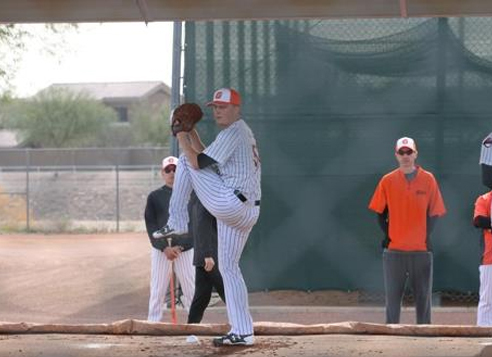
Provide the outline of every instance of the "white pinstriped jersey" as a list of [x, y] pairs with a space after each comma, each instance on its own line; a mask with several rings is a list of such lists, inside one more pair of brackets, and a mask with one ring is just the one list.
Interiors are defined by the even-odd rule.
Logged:
[[482, 141], [480, 160], [479, 164], [485, 164], [491, 166], [492, 166], [492, 133], [491, 133]]
[[261, 176], [261, 164], [258, 152], [256, 141], [251, 130], [244, 120], [240, 119], [229, 126], [220, 132], [213, 143], [204, 150], [204, 154], [215, 160], [218, 164], [219, 173], [226, 187], [239, 190], [245, 195], [247, 199], [252, 201], [261, 199], [261, 188], [260, 184]]

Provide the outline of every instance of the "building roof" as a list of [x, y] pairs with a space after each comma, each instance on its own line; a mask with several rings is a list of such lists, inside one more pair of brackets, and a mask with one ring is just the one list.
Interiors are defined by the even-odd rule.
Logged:
[[122, 82], [78, 83], [56, 83], [51, 85], [42, 91], [53, 89], [66, 89], [75, 92], [87, 92], [93, 97], [98, 100], [128, 100], [143, 99], [161, 90], [170, 95], [172, 90], [164, 83], [160, 81], [136, 81], [134, 82]]

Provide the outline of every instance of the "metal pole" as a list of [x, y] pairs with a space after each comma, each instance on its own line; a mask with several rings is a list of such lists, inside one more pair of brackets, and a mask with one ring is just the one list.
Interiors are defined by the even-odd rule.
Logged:
[[119, 164], [117, 161], [116, 168], [116, 231], [119, 232], [120, 230], [120, 207], [119, 200], [120, 202], [119, 193]]
[[[181, 90], [181, 65], [182, 43], [182, 22], [176, 21], [173, 28], [173, 51], [172, 74], [171, 99], [171, 110], [175, 109], [180, 104]], [[179, 150], [178, 143], [175, 137], [171, 135], [171, 154], [177, 157], [179, 154]]]
[[26, 149], [26, 229], [29, 233], [30, 229], [30, 193], [29, 195], [30, 187], [30, 174], [29, 176], [30, 170], [30, 148]]

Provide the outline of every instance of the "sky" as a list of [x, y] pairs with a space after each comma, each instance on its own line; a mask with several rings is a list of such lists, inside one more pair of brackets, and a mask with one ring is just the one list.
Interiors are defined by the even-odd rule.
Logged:
[[79, 24], [77, 29], [69, 31], [63, 35], [64, 43], [62, 50], [54, 54], [49, 54], [44, 50], [45, 43], [51, 39], [42, 33], [45, 27], [38, 25], [31, 25], [41, 36], [36, 36], [29, 40], [22, 58], [18, 65], [18, 70], [12, 82], [14, 95], [21, 97], [30, 96], [53, 83], [92, 82], [159, 80], [170, 86], [172, 75], [172, 56], [173, 22], [141, 23], [129, 23]]

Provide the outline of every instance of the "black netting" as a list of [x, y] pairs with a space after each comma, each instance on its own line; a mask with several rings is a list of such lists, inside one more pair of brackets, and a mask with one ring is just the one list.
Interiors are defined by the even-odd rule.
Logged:
[[[477, 305], [479, 300], [478, 292], [449, 290], [451, 291], [435, 291], [432, 296], [432, 306], [450, 306]], [[358, 297], [357, 301], [359, 305], [372, 305], [370, 306], [378, 305], [385, 306], [385, 297], [383, 291], [374, 291], [362, 290], [358, 292]], [[415, 306], [415, 299], [412, 292], [410, 290], [404, 294], [402, 304], [410, 306]]]
[[[194, 22], [186, 24], [185, 100], [206, 103], [216, 88], [230, 86], [237, 88], [244, 97], [243, 114], [256, 133], [262, 158], [263, 194], [260, 219], [247, 246], [242, 266], [252, 289], [296, 288], [301, 289], [382, 290], [382, 270], [379, 243], [382, 237], [373, 214], [366, 207], [380, 176], [397, 166], [393, 155], [394, 142], [401, 136], [413, 136], [418, 144], [420, 165], [436, 174], [449, 212], [433, 233], [435, 271], [434, 288], [440, 291], [477, 291], [480, 232], [470, 226], [474, 199], [487, 189], [481, 185], [478, 162], [481, 140], [492, 128], [490, 98], [492, 83], [492, 18], [440, 18], [436, 19], [387, 19], [299, 21]], [[207, 143], [217, 132], [212, 120], [203, 120], [199, 126]]]

